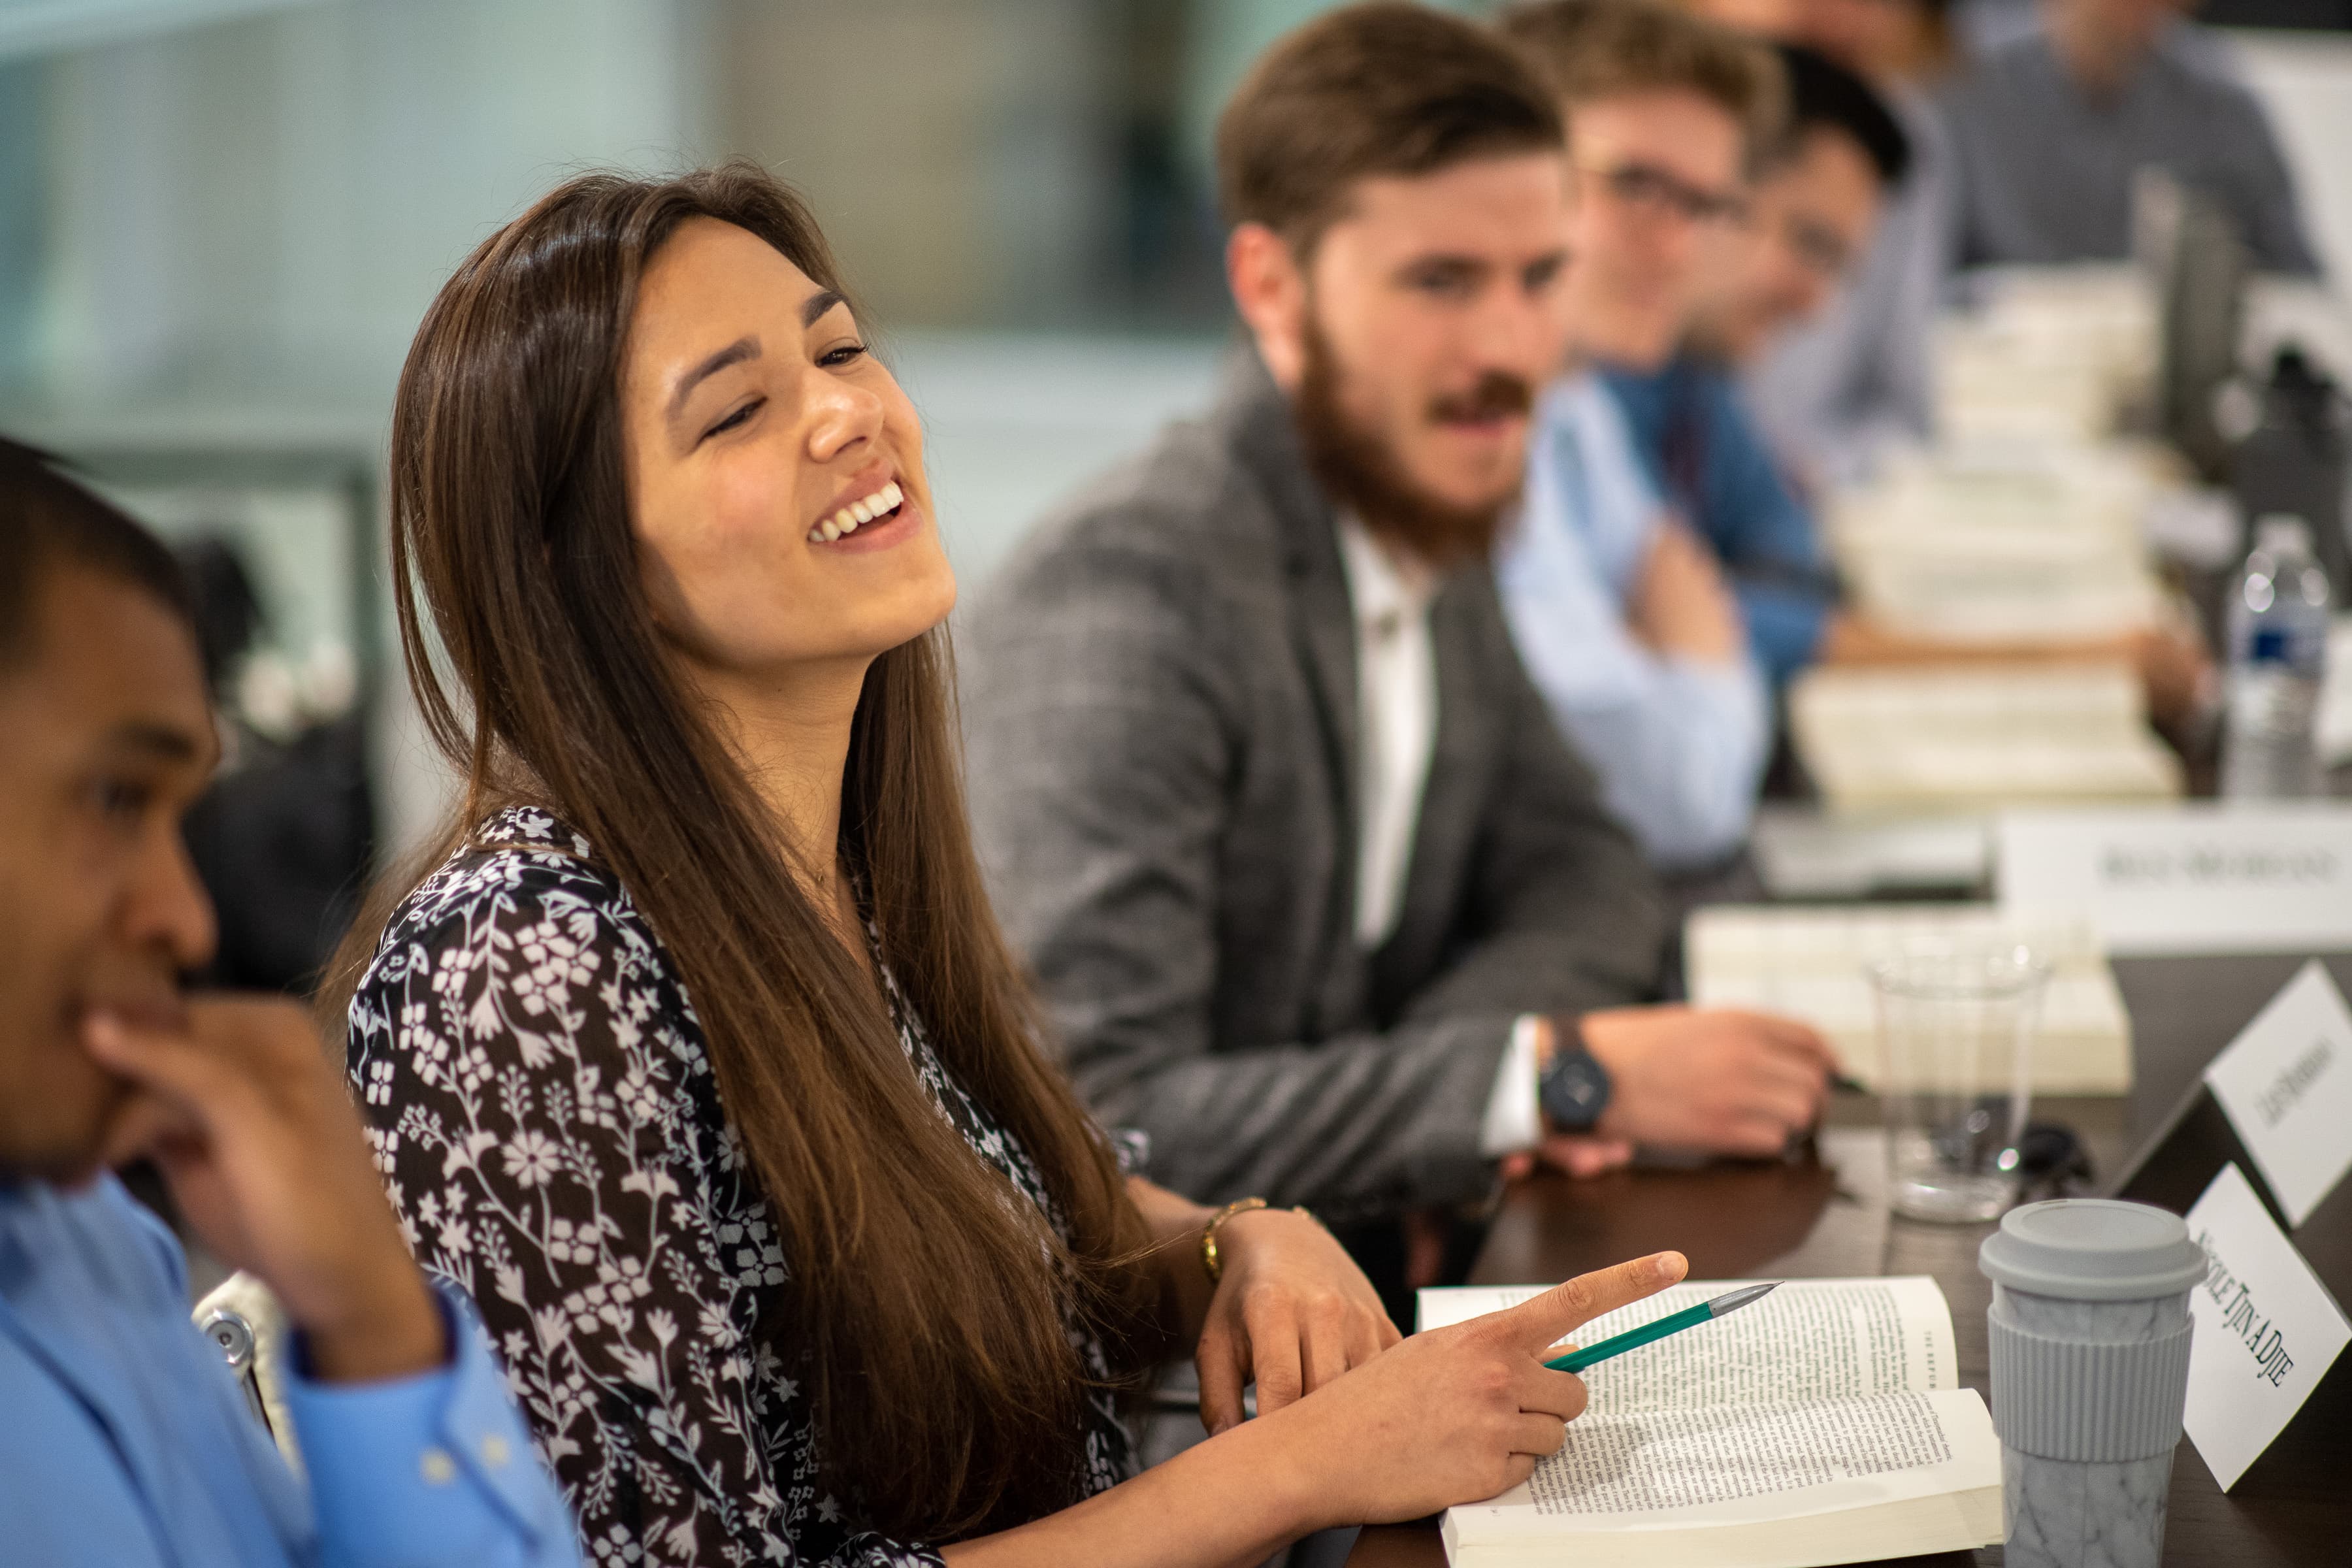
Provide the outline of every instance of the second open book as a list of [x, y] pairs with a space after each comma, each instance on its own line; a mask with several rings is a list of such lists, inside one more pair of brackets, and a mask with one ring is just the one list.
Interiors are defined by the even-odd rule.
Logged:
[[[1951, 1317], [1938, 1286], [1926, 1278], [1791, 1280], [1753, 1306], [1601, 1363], [1583, 1373], [1591, 1399], [1559, 1453], [1540, 1462], [1529, 1481], [1489, 1501], [1449, 1510], [1442, 1531], [1453, 1568], [1502, 1568], [1572, 1562], [1584, 1568], [1619, 1564], [1801, 1568], [1996, 1544], [2002, 1539], [2000, 1450], [1982, 1399], [1958, 1385]], [[1441, 1327], [1518, 1303], [1543, 1287], [1427, 1289], [1418, 1294], [1419, 1328]], [[1728, 1282], [1687, 1282], [1589, 1324], [1574, 1337], [1586, 1345], [1737, 1288]]]

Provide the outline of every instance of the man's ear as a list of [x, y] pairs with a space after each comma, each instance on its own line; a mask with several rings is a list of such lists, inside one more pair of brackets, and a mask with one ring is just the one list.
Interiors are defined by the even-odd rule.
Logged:
[[1307, 289], [1303, 265], [1287, 242], [1265, 225], [1246, 221], [1234, 228], [1226, 247], [1226, 273], [1234, 302], [1276, 383], [1286, 392], [1295, 391], [1303, 377]]

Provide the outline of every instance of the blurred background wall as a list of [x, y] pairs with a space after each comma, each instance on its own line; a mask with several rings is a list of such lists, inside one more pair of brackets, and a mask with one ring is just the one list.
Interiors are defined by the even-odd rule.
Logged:
[[[1207, 156], [1213, 113], [1252, 56], [1323, 0], [0, 0], [0, 426], [95, 461], [125, 499], [165, 528], [232, 537], [246, 553], [278, 667], [275, 700], [298, 725], [348, 689], [374, 696], [369, 754], [383, 838], [404, 843], [435, 814], [440, 784], [406, 727], [385, 631], [375, 469], [400, 356], [432, 291], [467, 250], [552, 183], [588, 165], [657, 171], [739, 153], [772, 166], [811, 195], [892, 358], [924, 410], [949, 543], [968, 580], [979, 578], [1052, 500], [1206, 397], [1229, 332]], [[2339, 30], [2233, 34], [2250, 76], [2277, 117], [2336, 274], [2352, 267], [2352, 45]], [[2208, 18], [2342, 29], [2347, 0], [2218, 0]]]

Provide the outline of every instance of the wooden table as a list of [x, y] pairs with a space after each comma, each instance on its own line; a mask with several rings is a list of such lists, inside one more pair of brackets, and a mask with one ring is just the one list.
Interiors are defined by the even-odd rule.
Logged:
[[[1855, 1096], [1834, 1105], [1814, 1154], [1796, 1163], [1635, 1170], [1582, 1183], [1538, 1177], [1507, 1198], [1470, 1277], [1475, 1284], [1555, 1281], [1625, 1258], [1670, 1247], [1685, 1252], [1695, 1279], [1928, 1274], [1938, 1281], [1952, 1307], [1962, 1384], [1988, 1393], [1987, 1283], [1976, 1268], [1976, 1249], [1990, 1226], [1928, 1226], [1890, 1214], [1874, 1102]], [[2176, 1456], [2166, 1533], [2166, 1563], [2241, 1567], [2352, 1564], [2352, 1355], [2326, 1376], [2294, 1423], [2225, 1497], [2186, 1440]], [[2103, 1173], [2113, 1171], [2146, 1131], [2158, 1125], [2206, 1062], [2292, 975], [2300, 959], [2269, 956], [2116, 961], [2116, 975], [2134, 1024], [2137, 1083], [2128, 1098], [2038, 1101], [2034, 1118], [2070, 1122], [2085, 1140]], [[2352, 1300], [2352, 1223], [2315, 1236], [2323, 1220], [2352, 1218], [2352, 1184], [2347, 1184], [2297, 1239], [2341, 1300]], [[1348, 1561], [1350, 1568], [1437, 1568], [1444, 1555], [1432, 1527], [1366, 1529]], [[2000, 1563], [2000, 1549], [1911, 1561], [1948, 1568]], [[2326, 960], [2338, 982], [2352, 990], [2352, 954]]]

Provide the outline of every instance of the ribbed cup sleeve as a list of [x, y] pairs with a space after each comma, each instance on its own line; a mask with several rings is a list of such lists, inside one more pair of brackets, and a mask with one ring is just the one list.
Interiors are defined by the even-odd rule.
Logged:
[[2138, 1459], [2169, 1452], [2181, 1436], [2193, 1320], [2159, 1338], [2124, 1344], [2045, 1337], [2009, 1324], [1994, 1313], [1990, 1319], [1993, 1422], [2002, 1443], [2021, 1453], [2067, 1461], [2107, 1463]]

